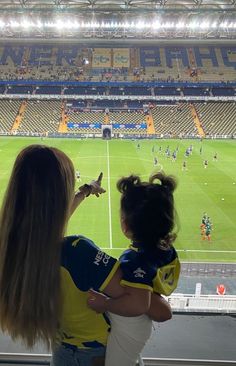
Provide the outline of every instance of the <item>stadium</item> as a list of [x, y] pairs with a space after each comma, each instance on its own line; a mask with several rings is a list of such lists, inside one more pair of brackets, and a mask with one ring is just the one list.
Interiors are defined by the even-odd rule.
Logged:
[[[182, 263], [179, 286], [168, 299], [174, 313], [173, 320], [156, 326], [140, 358], [139, 365], [212, 365], [236, 364], [235, 340], [236, 336], [235, 318], [236, 310], [236, 141], [236, 0], [118, 0], [0, 0], [0, 199], [2, 200], [16, 155], [22, 148], [31, 144], [43, 144], [59, 148], [70, 157], [78, 174], [76, 187], [89, 182], [103, 172], [103, 183], [106, 193], [99, 199], [92, 197], [83, 204], [70, 220], [67, 230], [68, 234], [81, 234], [90, 238], [107, 253], [117, 258], [130, 244], [121, 231], [119, 215], [120, 197], [115, 184], [120, 177], [131, 174], [139, 174], [144, 181], [154, 172], [162, 170], [177, 177], [178, 185], [175, 198], [178, 215], [178, 235], [175, 245]], [[27, 350], [22, 344], [11, 341], [7, 334], [0, 333], [0, 365], [50, 365], [50, 356], [42, 344], [32, 350]], [[204, 215], [209, 218], [211, 228], [209, 236], [200, 230]]]

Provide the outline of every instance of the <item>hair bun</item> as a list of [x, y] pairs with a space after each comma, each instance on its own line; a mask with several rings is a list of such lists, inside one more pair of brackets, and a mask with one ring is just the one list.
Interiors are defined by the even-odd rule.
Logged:
[[163, 172], [158, 172], [150, 177], [149, 182], [154, 184], [155, 180], [159, 180], [161, 182], [161, 186], [165, 187], [169, 192], [173, 193], [177, 186], [177, 184], [176, 180], [173, 176], [169, 175], [165, 175]]
[[136, 186], [140, 184], [141, 182], [139, 177], [134, 175], [129, 175], [131, 176], [121, 178], [117, 183], [117, 188], [120, 193], [123, 193], [129, 191], [135, 187]]

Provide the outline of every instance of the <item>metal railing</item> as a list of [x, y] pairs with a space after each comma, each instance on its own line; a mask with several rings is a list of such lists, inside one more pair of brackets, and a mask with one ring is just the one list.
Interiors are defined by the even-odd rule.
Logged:
[[[159, 366], [178, 366], [182, 365], [187, 366], [236, 366], [236, 361], [216, 360], [189, 359], [179, 359], [157, 358], [152, 358], [140, 357], [138, 362], [136, 366], [150, 366], [154, 365]], [[27, 365], [31, 366], [38, 365], [42, 366], [46, 365], [50, 365], [51, 354], [39, 354], [17, 353], [0, 353], [0, 365], [9, 365], [13, 366], [22, 365]]]
[[0, 353], [0, 365], [13, 365], [11, 366], [18, 365], [31, 365], [29, 366], [38, 365], [42, 365], [42, 366], [46, 365], [50, 365], [51, 355], [52, 354], [40, 354], [20, 353]]
[[236, 361], [215, 360], [211, 360], [193, 359], [171, 359], [151, 358], [142, 358], [142, 363], [139, 363], [139, 366], [150, 366], [154, 365], [161, 366], [209, 366], [234, 366], [236, 365]]
[[199, 296], [187, 294], [174, 294], [167, 298], [167, 299], [171, 307], [174, 312], [191, 312], [214, 313], [222, 313], [227, 314], [231, 313], [236, 314], [236, 295], [199, 295]]

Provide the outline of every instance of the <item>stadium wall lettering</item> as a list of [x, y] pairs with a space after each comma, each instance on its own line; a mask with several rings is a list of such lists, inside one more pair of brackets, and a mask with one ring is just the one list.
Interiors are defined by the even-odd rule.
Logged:
[[[57, 46], [51, 45], [33, 45], [28, 47], [22, 44], [16, 46], [5, 44], [0, 46], [0, 65], [10, 65], [26, 67], [27, 66], [75, 66], [80, 67], [84, 65], [84, 60], [87, 59], [94, 69], [104, 69], [112, 67], [117, 68], [129, 68], [131, 65], [131, 48], [83, 48], [73, 45], [66, 46], [62, 45]], [[143, 47], [137, 48], [138, 59], [136, 61], [135, 67], [144, 67], [171, 68], [176, 64], [183, 67], [190, 68], [199, 68], [203, 67], [205, 62], [212, 67], [218, 67], [222, 65], [236, 69], [236, 46], [230, 46], [215, 47], [211, 45], [203, 47], [199, 46], [187, 47], [183, 46], [149, 47]]]

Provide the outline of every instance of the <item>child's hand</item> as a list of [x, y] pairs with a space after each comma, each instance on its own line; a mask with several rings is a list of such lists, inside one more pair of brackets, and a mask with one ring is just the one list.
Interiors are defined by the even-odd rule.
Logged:
[[106, 311], [106, 303], [109, 298], [101, 293], [97, 292], [93, 290], [89, 290], [88, 292], [88, 296], [87, 305], [91, 308], [98, 313], [102, 313]]

